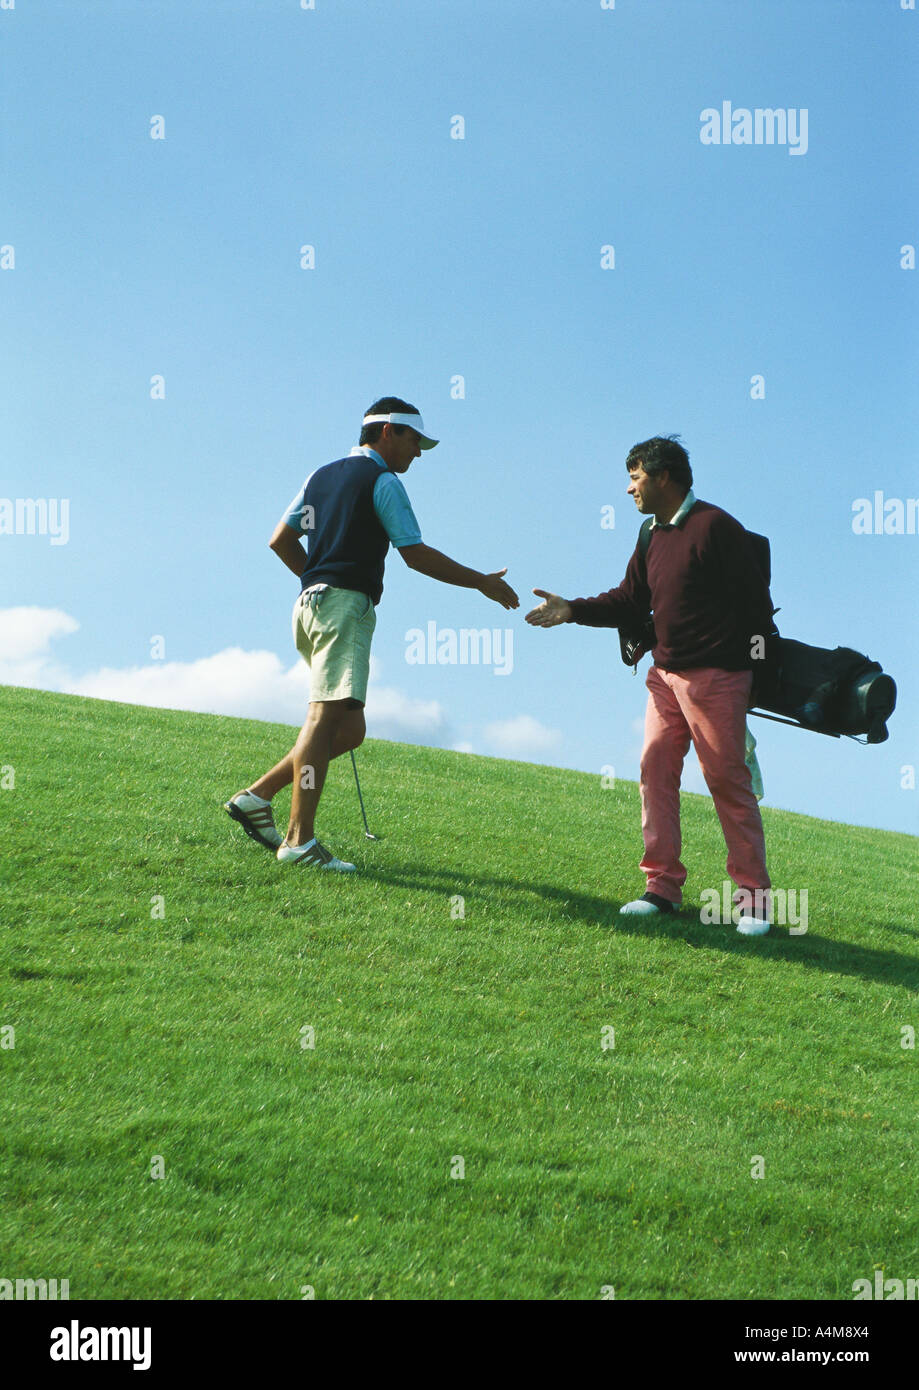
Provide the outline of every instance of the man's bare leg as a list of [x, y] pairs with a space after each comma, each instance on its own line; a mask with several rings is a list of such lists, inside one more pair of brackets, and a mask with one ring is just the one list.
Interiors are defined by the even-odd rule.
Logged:
[[296, 847], [306, 844], [314, 837], [314, 818], [322, 792], [329, 763], [334, 755], [338, 755], [356, 745], [352, 741], [364, 727], [363, 709], [353, 709], [351, 700], [311, 702], [308, 716], [290, 756], [293, 766], [291, 814], [286, 844]]
[[[366, 728], [364, 708], [345, 709], [333, 737], [331, 760], [360, 746], [365, 736]], [[281, 790], [293, 782], [293, 756], [297, 743], [289, 753], [273, 768], [248, 788], [251, 793], [269, 801]], [[339, 705], [348, 702], [332, 702]]]
[[292, 782], [293, 776], [292, 749], [279, 763], [257, 781], [252, 783], [248, 789], [253, 794], [269, 801], [281, 790]]
[[363, 706], [347, 709], [336, 734], [332, 751], [332, 760], [359, 747], [363, 742], [366, 732], [366, 724]]

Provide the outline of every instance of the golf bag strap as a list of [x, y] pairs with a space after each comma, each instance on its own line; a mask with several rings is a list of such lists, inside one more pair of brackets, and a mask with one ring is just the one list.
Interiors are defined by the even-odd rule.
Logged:
[[[623, 663], [632, 669], [633, 674], [637, 674], [638, 662], [653, 643], [653, 635], [652, 620], [650, 615], [641, 629], [619, 629], [620, 652]], [[649, 517], [641, 524], [637, 544], [637, 551], [641, 564], [645, 567], [645, 559], [650, 542], [650, 535], [653, 518]]]
[[651, 536], [651, 532], [654, 522], [654, 517], [649, 517], [644, 520], [639, 531], [638, 542], [638, 553], [643, 565], [646, 566], [646, 558], [650, 543]]
[[[767, 713], [758, 709], [750, 708], [746, 713], [775, 722], [785, 724], [812, 732], [817, 732], [833, 738], [841, 738], [840, 734], [814, 726], [805, 725], [798, 721]], [[846, 736], [856, 738], [852, 734]]]

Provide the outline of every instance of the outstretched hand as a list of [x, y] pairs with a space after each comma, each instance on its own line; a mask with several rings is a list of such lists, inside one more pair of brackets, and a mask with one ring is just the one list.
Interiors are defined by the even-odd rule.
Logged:
[[485, 575], [480, 590], [485, 596], [497, 602], [506, 609], [516, 609], [519, 605], [519, 598], [515, 591], [504, 581], [503, 576], [508, 572], [506, 567], [499, 571]]
[[571, 620], [572, 611], [569, 602], [559, 596], [540, 589], [533, 589], [533, 593], [544, 601], [525, 615], [525, 620], [529, 625], [544, 627], [551, 627]]

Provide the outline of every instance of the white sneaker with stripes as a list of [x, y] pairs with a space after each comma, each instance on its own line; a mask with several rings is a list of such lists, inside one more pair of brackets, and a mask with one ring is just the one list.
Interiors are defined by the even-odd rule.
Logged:
[[275, 826], [270, 802], [253, 795], [248, 789], [239, 793], [224, 804], [224, 808], [249, 836], [268, 849], [276, 851], [282, 843], [282, 837]]
[[316, 866], [322, 869], [348, 873], [356, 871], [356, 865], [341, 860], [332, 855], [315, 837], [303, 846], [289, 846], [285, 840], [277, 850], [277, 859], [283, 863], [295, 863], [306, 867]]

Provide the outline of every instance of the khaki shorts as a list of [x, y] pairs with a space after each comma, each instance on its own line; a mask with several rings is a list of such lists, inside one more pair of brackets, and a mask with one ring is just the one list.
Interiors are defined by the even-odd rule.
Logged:
[[293, 635], [298, 651], [310, 668], [311, 702], [351, 699], [365, 704], [368, 680], [371, 642], [376, 623], [376, 613], [372, 600], [365, 593], [323, 585], [298, 596], [292, 615]]

